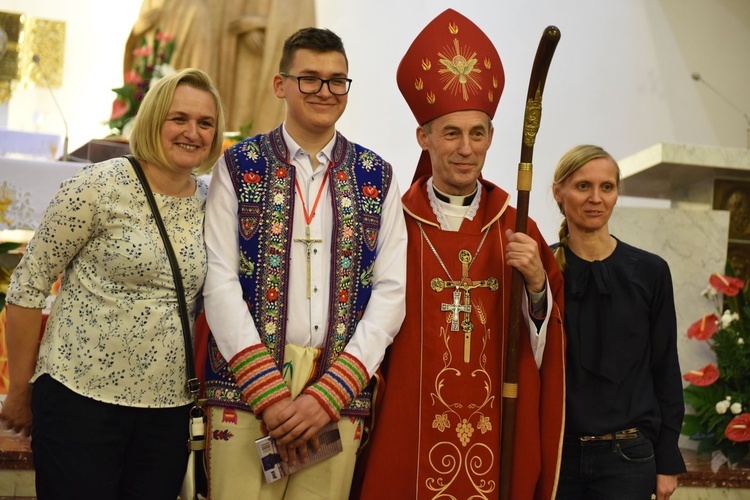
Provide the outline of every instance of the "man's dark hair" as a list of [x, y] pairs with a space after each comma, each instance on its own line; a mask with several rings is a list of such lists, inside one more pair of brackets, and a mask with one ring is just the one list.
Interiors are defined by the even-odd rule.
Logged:
[[286, 39], [284, 45], [279, 67], [279, 72], [287, 72], [291, 65], [297, 49], [305, 49], [320, 53], [327, 52], [339, 52], [344, 56], [348, 69], [348, 63], [342, 39], [329, 29], [324, 29], [310, 27], [299, 30]]

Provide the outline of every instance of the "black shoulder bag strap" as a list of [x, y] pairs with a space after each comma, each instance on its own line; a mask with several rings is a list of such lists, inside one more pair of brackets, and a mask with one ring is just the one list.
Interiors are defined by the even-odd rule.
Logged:
[[200, 383], [196, 375], [190, 331], [190, 326], [183, 282], [179, 266], [153, 194], [140, 164], [132, 155], [126, 155], [142, 185], [164, 244], [174, 278], [182, 326], [186, 359], [186, 365], [188, 378], [187, 383], [187, 388], [197, 407], [200, 388]]
[[188, 470], [184, 479], [181, 494], [182, 498], [197, 498], [196, 489], [196, 479], [198, 471], [203, 468], [196, 465], [203, 462], [202, 458], [195, 459], [194, 453], [202, 454], [205, 447], [205, 413], [199, 402], [200, 383], [196, 375], [190, 331], [190, 326], [183, 282], [176, 257], [151, 189], [140, 164], [136, 158], [131, 155], [125, 156], [132, 165], [143, 188], [164, 244], [174, 278], [183, 333], [186, 361], [187, 379], [187, 388], [194, 402], [193, 406], [190, 411], [190, 435], [188, 446], [190, 457], [188, 464]]

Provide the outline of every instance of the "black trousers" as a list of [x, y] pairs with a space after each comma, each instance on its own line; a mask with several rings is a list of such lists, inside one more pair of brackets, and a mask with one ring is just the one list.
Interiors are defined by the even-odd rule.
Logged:
[[651, 441], [639, 431], [635, 439], [582, 442], [576, 437], [564, 436], [560, 476], [556, 500], [650, 500], [655, 489], [656, 471], [654, 450]]
[[33, 423], [31, 444], [36, 475], [37, 499], [42, 500], [53, 499], [100, 500], [133, 499], [176, 500], [187, 466], [188, 415], [190, 406], [171, 408], [137, 408], [104, 403], [77, 394], [47, 375], [43, 375], [33, 383], [32, 400]]

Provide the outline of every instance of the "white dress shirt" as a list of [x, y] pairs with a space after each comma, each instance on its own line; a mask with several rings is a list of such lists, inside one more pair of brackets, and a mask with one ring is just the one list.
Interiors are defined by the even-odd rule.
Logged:
[[[303, 196], [308, 212], [312, 212], [319, 189], [322, 193], [310, 225], [310, 238], [323, 239], [322, 243], [313, 243], [310, 258], [310, 300], [307, 296], [307, 267], [306, 244], [292, 240], [290, 253], [288, 314], [286, 342], [293, 345], [319, 348], [324, 346], [328, 329], [331, 268], [331, 248], [333, 232], [333, 212], [328, 180], [322, 184], [331, 158], [336, 136], [316, 155], [320, 166], [313, 170], [310, 156], [292, 139], [284, 125], [283, 134], [289, 156], [288, 162], [294, 166], [301, 193], [295, 191], [292, 239], [306, 238], [306, 222], [299, 194]], [[238, 202], [223, 155], [213, 170], [206, 207], [205, 234], [208, 258], [208, 271], [204, 289], [205, 307], [208, 323], [224, 358], [228, 360], [247, 347], [261, 343], [261, 339], [247, 306], [243, 299], [239, 278]], [[394, 176], [382, 207], [381, 223], [373, 272], [372, 293], [363, 315], [345, 350], [363, 363], [370, 375], [378, 368], [388, 347], [398, 332], [405, 315], [406, 249], [407, 237], [399, 189]]]

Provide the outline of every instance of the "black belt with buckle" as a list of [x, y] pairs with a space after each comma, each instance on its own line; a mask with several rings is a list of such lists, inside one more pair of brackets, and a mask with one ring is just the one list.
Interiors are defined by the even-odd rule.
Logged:
[[590, 435], [580, 436], [579, 438], [581, 442], [604, 441], [618, 440], [627, 439], [634, 439], [637, 437], [638, 429], [636, 428], [632, 428], [630, 429], [622, 430], [615, 433], [609, 433], [604, 435], [596, 436]]

